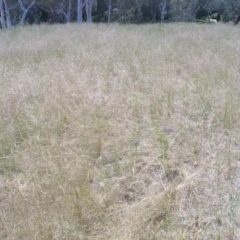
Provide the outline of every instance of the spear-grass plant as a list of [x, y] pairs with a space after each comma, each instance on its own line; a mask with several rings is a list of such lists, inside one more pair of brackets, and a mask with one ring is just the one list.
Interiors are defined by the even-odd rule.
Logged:
[[0, 33], [0, 207], [0, 239], [122, 239], [240, 239], [239, 225], [240, 137], [239, 125], [240, 33], [239, 28], [223, 24], [180, 24], [153, 25], [52, 25], [18, 27]]

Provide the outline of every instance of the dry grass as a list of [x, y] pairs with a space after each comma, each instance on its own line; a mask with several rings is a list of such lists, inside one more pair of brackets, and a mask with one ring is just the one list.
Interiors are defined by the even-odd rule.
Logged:
[[166, 239], [240, 239], [240, 50], [240, 32], [238, 27], [223, 25], [174, 24], [135, 26], [75, 25], [59, 26], [38, 26], [14, 29], [6, 32], [0, 32], [0, 171], [0, 239], [48, 240], [79, 239], [145, 240]]

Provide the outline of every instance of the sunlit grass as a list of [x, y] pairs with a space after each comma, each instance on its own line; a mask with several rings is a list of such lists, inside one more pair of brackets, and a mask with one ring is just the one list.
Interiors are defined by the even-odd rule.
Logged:
[[72, 25], [36, 26], [14, 29], [0, 33], [0, 210], [0, 239], [7, 239], [153, 239], [239, 239], [240, 199], [239, 187], [240, 177], [240, 129], [240, 56], [239, 28], [228, 25], [169, 24], [163, 25]]

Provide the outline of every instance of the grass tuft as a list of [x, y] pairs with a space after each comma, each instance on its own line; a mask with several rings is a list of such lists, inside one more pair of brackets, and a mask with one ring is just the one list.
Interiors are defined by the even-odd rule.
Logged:
[[0, 57], [0, 239], [37, 239], [109, 239], [120, 240], [139, 239], [143, 240], [168, 239], [239, 239], [240, 199], [239, 193], [240, 171], [240, 132], [239, 57], [240, 53], [239, 28], [219, 23], [215, 25], [177, 23], [162, 25], [76, 25], [49, 25], [21, 27], [1, 32]]

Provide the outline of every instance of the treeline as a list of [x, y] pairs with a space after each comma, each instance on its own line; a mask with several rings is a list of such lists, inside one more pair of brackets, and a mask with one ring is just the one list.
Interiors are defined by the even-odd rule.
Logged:
[[235, 21], [240, 15], [240, 0], [0, 0], [0, 27], [4, 29], [18, 24], [61, 23], [77, 22], [80, 23], [85, 22], [89, 23], [94, 22], [103, 22], [110, 23], [115, 22], [128, 23], [132, 23], [181, 22], [205, 21], [208, 18], [214, 18], [218, 21]]

